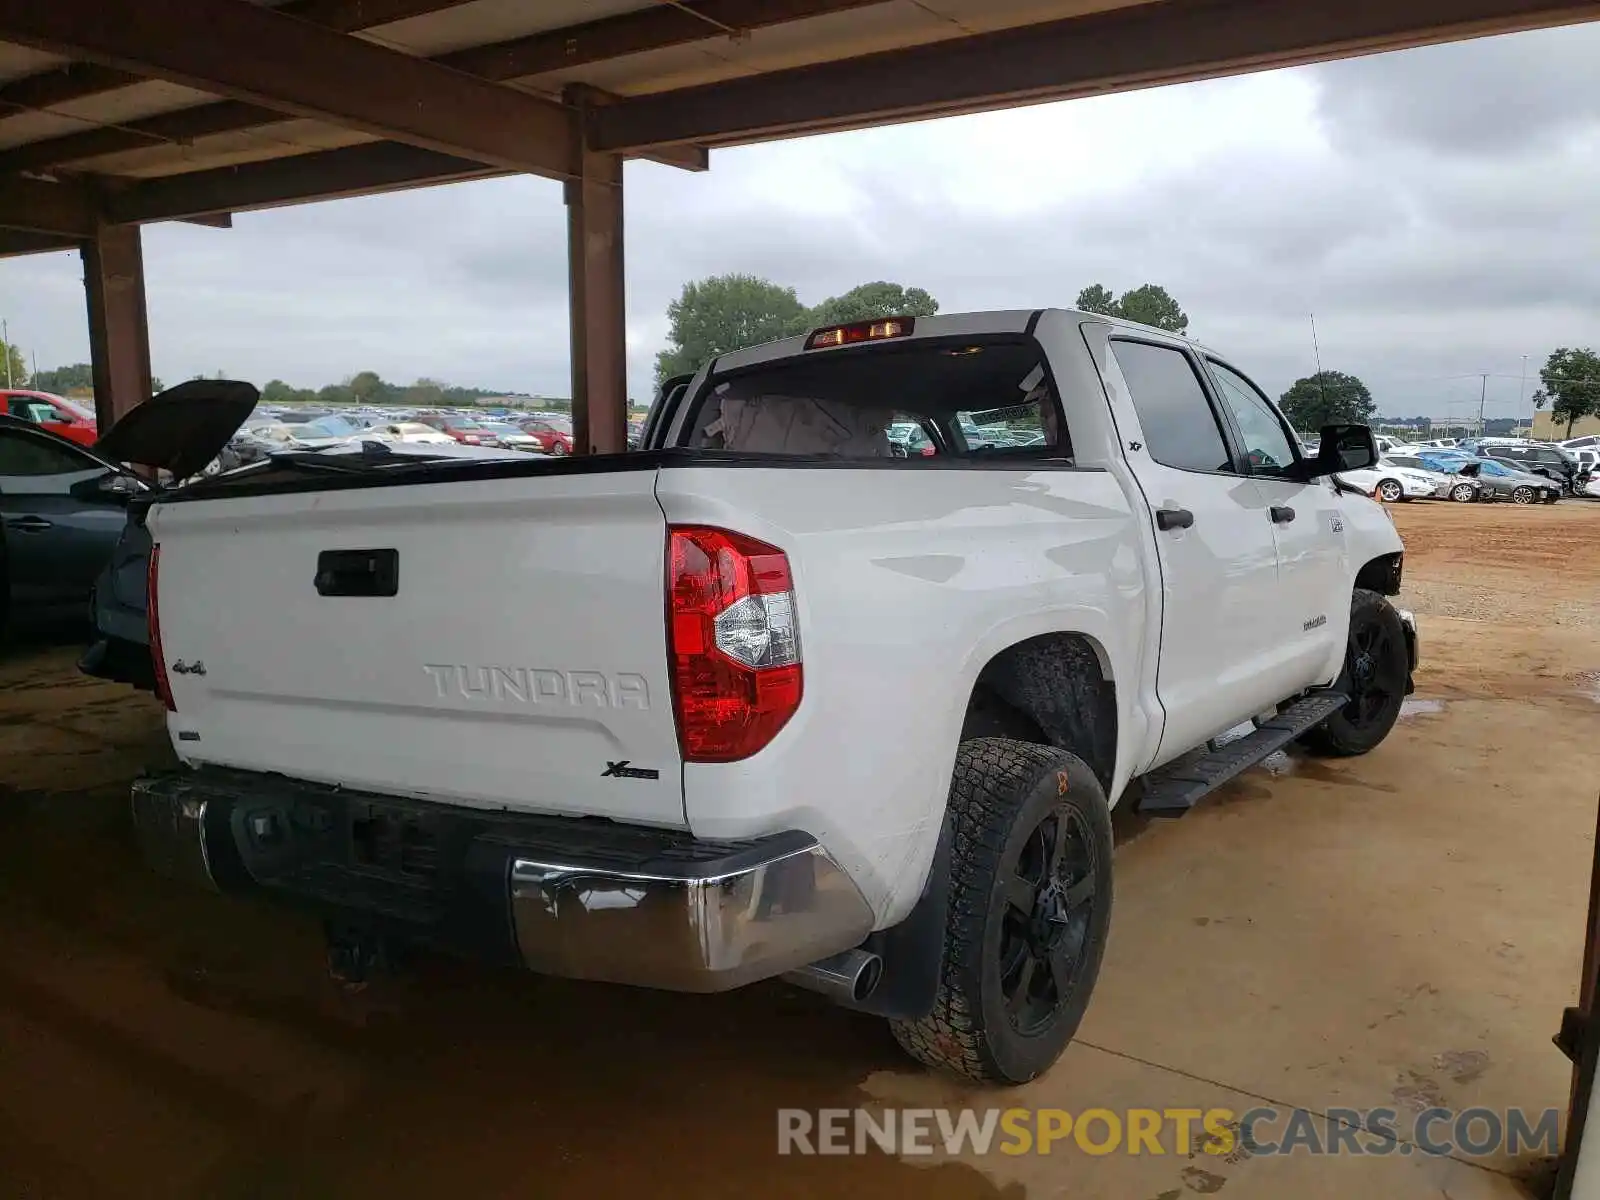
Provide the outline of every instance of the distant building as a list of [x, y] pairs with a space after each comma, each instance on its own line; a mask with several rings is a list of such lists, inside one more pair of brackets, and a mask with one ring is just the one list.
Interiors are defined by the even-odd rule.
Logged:
[[1600, 435], [1600, 416], [1583, 417], [1573, 424], [1569, 435], [1565, 421], [1556, 422], [1548, 411], [1540, 411], [1535, 414], [1531, 435], [1534, 439], [1559, 441], [1572, 437], [1591, 435]]

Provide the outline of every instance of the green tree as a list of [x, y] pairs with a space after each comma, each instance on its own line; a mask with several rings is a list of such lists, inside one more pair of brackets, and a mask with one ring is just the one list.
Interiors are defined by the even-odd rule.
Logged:
[[1542, 388], [1533, 394], [1534, 407], [1542, 409], [1549, 403], [1553, 419], [1558, 422], [1565, 422], [1568, 437], [1577, 421], [1588, 415], [1600, 415], [1600, 355], [1590, 348], [1559, 348], [1550, 355], [1540, 373]]
[[691, 372], [710, 359], [735, 350], [793, 334], [806, 325], [809, 315], [792, 289], [746, 274], [729, 274], [686, 283], [679, 297], [668, 305], [669, 332], [667, 348], [658, 353], [656, 361], [657, 383], [675, 374]]
[[375, 371], [360, 371], [346, 382], [356, 401], [363, 404], [380, 404], [392, 401], [400, 390], [382, 379]]
[[342, 405], [354, 403], [355, 397], [348, 385], [340, 383], [326, 385], [317, 391], [316, 400], [320, 403], [330, 405]]
[[1101, 284], [1093, 284], [1079, 292], [1076, 305], [1079, 310], [1122, 319], [1181, 334], [1187, 332], [1189, 319], [1174, 298], [1161, 285], [1147, 284], [1123, 293], [1121, 297], [1113, 298], [1112, 293]]
[[426, 378], [420, 378], [404, 392], [404, 402], [409, 405], [423, 407], [438, 406], [444, 402], [445, 386], [438, 381]]
[[0, 345], [5, 355], [5, 359], [0, 361], [0, 386], [28, 387], [30, 378], [25, 359], [19, 347], [0, 341]]
[[1376, 413], [1377, 407], [1366, 385], [1355, 376], [1336, 371], [1322, 371], [1317, 374], [1299, 379], [1281, 397], [1280, 406], [1296, 430], [1312, 434], [1326, 423], [1369, 423]]
[[92, 366], [86, 362], [39, 371], [34, 378], [33, 386], [39, 390], [59, 394], [63, 394], [75, 390], [93, 389]]
[[810, 310], [807, 320], [810, 325], [819, 326], [899, 316], [921, 317], [935, 315], [939, 309], [938, 301], [925, 290], [917, 287], [906, 288], [899, 284], [885, 281], [876, 281], [860, 285], [841, 295], [826, 299]]
[[1081, 311], [1107, 316], [1120, 316], [1115, 296], [1103, 285], [1095, 284], [1085, 288], [1080, 292], [1075, 305]]
[[296, 389], [281, 379], [273, 379], [263, 386], [260, 394], [262, 402], [275, 405], [292, 401], [295, 397]]

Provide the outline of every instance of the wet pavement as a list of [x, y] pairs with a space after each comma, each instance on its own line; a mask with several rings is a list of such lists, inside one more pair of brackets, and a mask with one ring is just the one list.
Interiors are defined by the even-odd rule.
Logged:
[[1503, 683], [1461, 670], [1494, 646], [1495, 628], [1450, 618], [1426, 626], [1420, 702], [1379, 752], [1358, 761], [1285, 759], [1245, 775], [1180, 822], [1119, 821], [1117, 905], [1104, 973], [1079, 1039], [1049, 1074], [1025, 1088], [990, 1093], [910, 1067], [881, 1024], [777, 983], [722, 996], [684, 996], [548, 980], [429, 957], [356, 998], [326, 983], [319, 929], [304, 917], [165, 883], [137, 862], [127, 815], [127, 780], [169, 756], [156, 705], [124, 688], [74, 676], [71, 646], [7, 652], [0, 674], [0, 1197], [157, 1197], [167, 1200], [701, 1196], [1186, 1200], [1190, 1197], [1512, 1197], [1536, 1161], [1499, 1152], [1474, 1161], [1401, 1153], [1364, 1159], [1089, 1155], [1070, 1147], [1046, 1155], [778, 1157], [777, 1109], [998, 1106], [1299, 1108], [1324, 1127], [1330, 1107], [1395, 1106], [1405, 1124], [1426, 1106], [1563, 1107], [1569, 1072], [1548, 1040], [1575, 990], [1595, 820], [1594, 705], [1573, 688], [1573, 671], [1600, 668], [1553, 642], [1545, 672], [1535, 635], [1517, 635], [1528, 669]]

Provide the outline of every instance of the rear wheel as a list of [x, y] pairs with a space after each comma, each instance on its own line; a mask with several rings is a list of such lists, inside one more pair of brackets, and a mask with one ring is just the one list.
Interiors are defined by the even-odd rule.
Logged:
[[1458, 484], [1452, 488], [1449, 494], [1453, 501], [1465, 503], [1473, 501], [1476, 496], [1476, 489], [1468, 484]]
[[1312, 753], [1339, 757], [1363, 755], [1382, 742], [1397, 721], [1405, 693], [1409, 664], [1404, 626], [1398, 613], [1384, 596], [1364, 588], [1354, 591], [1344, 668], [1335, 687], [1351, 698], [1343, 708], [1306, 734], [1302, 741]]
[[1112, 836], [1108, 803], [1097, 778], [1080, 758], [1052, 747], [1004, 738], [976, 738], [960, 745], [949, 800], [953, 822], [952, 883], [939, 985], [933, 1010], [921, 1019], [890, 1022], [896, 1041], [919, 1062], [981, 1082], [1017, 1084], [1037, 1077], [1057, 1060], [1081, 1021], [1097, 977], [1109, 925], [1112, 894]]
[[1511, 497], [1514, 503], [1525, 505], [1534, 503], [1537, 498], [1534, 488], [1527, 486], [1519, 486], [1513, 489]]
[[1395, 503], [1404, 499], [1404, 490], [1401, 483], [1392, 479], [1387, 479], [1380, 482], [1376, 490], [1381, 500], [1390, 503]]

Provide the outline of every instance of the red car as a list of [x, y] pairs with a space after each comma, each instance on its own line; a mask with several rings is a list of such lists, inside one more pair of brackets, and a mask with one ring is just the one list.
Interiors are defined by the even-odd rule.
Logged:
[[30, 421], [52, 432], [85, 446], [92, 446], [99, 440], [94, 411], [77, 401], [46, 392], [15, 389], [0, 389], [3, 411], [11, 416]]
[[570, 455], [573, 450], [573, 439], [571, 423], [567, 418], [535, 418], [519, 423], [522, 431], [537, 439], [541, 450], [545, 453], [558, 456]]
[[469, 445], [493, 445], [495, 440], [492, 434], [473, 418], [455, 415], [424, 414], [416, 416], [415, 420], [447, 434], [458, 442]]

